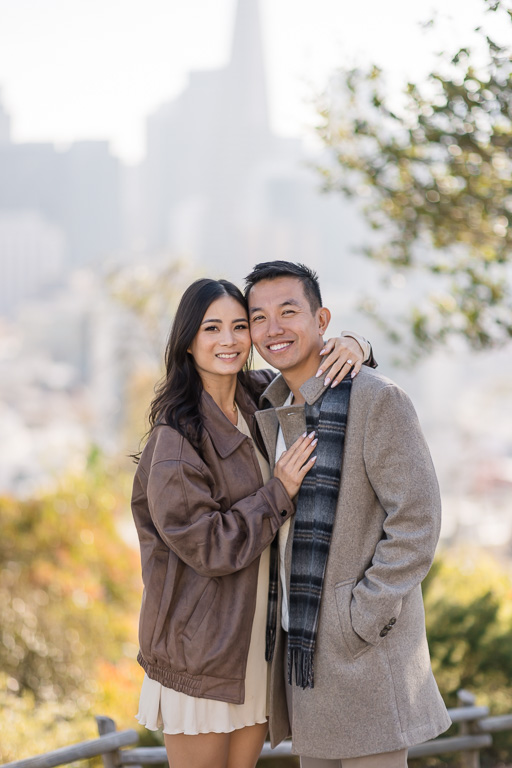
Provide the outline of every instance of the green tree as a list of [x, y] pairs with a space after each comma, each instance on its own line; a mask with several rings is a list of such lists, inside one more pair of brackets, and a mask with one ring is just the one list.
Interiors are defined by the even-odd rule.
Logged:
[[[505, 343], [512, 335], [511, 251], [512, 243], [512, 82], [511, 48], [497, 43], [479, 29], [485, 53], [477, 65], [475, 52], [469, 47], [441, 57], [438, 68], [424, 84], [409, 83], [404, 92], [404, 108], [393, 112], [386, 97], [382, 72], [376, 67], [339, 72], [319, 104], [320, 117], [319, 134], [335, 162], [321, 169], [326, 190], [336, 190], [347, 196], [364, 200], [364, 214], [375, 233], [371, 243], [363, 250], [368, 256], [404, 273], [416, 269], [429, 276], [434, 289], [428, 300], [410, 307], [405, 321], [413, 346], [422, 353], [453, 337], [464, 337], [475, 350]], [[509, 37], [512, 30], [512, 5], [509, 0], [484, 0], [488, 12], [501, 16]], [[398, 324], [380, 320], [394, 341], [403, 340]], [[365, 309], [377, 315], [371, 302]]]
[[[488, 706], [492, 714], [512, 713], [512, 575], [509, 568], [498, 564], [491, 556], [478, 551], [448, 553], [437, 559], [423, 585], [428, 638], [434, 674], [447, 706], [457, 706], [457, 691], [463, 687], [476, 694], [477, 704]], [[493, 733], [493, 748], [487, 752], [485, 765], [496, 765], [496, 759], [509, 763], [512, 757], [512, 733]], [[458, 764], [458, 755], [444, 757], [447, 764]], [[438, 765], [439, 761], [423, 760], [422, 765]]]

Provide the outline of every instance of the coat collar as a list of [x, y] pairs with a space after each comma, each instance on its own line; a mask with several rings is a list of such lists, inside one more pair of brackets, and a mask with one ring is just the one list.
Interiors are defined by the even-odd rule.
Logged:
[[[256, 418], [267, 452], [271, 466], [275, 462], [276, 440], [279, 427], [281, 425], [285, 442], [288, 447], [305, 428], [304, 405], [293, 405], [282, 408], [290, 392], [289, 388], [282, 376], [278, 375], [267, 388], [260, 398], [260, 406], [261, 410], [256, 413]], [[323, 393], [326, 389], [323, 383], [325, 377], [319, 378], [312, 377], [301, 386], [300, 390], [308, 404], [314, 403]]]
[[[203, 390], [200, 405], [204, 428], [211, 440], [216, 452], [221, 458], [225, 458], [234, 452], [247, 437], [237, 428], [233, 425], [208, 393]], [[252, 433], [254, 432], [254, 405], [244, 387], [238, 381], [235, 396], [236, 402]]]
[[[269, 406], [274, 408], [279, 407], [285, 402], [289, 394], [290, 390], [281, 374], [279, 374], [270, 384], [262, 395], [260, 401], [261, 408], [268, 408]], [[313, 377], [309, 379], [300, 387], [300, 391], [309, 405], [313, 404], [328, 388], [323, 383], [325, 376], [319, 378]]]

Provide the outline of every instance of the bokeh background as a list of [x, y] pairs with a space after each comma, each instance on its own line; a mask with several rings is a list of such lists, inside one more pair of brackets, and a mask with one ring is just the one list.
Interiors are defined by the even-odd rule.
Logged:
[[[468, 687], [495, 712], [512, 712], [512, 399], [510, 221], [512, 215], [511, 150], [510, 4], [483, 0], [342, 3], [337, 0], [205, 0], [0, 0], [0, 640], [0, 760], [12, 760], [95, 735], [94, 713], [111, 715], [120, 727], [132, 727], [142, 673], [135, 663], [140, 586], [137, 546], [129, 508], [132, 454], [138, 449], [173, 310], [185, 286], [198, 276], [228, 277], [239, 284], [255, 262], [282, 258], [315, 267], [333, 315], [331, 333], [350, 328], [370, 338], [381, 370], [412, 394], [439, 473], [445, 511], [439, 558], [425, 588], [433, 664], [447, 702], [454, 705], [457, 688]], [[512, 740], [502, 735], [485, 758], [490, 766], [512, 759]]]

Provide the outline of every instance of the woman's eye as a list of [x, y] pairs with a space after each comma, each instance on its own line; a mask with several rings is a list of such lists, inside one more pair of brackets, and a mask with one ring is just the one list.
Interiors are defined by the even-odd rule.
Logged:
[[212, 326], [208, 326], [203, 330], [208, 331], [214, 331], [218, 330], [217, 326], [213, 325]]
[[235, 330], [248, 330], [248, 325], [246, 324], [239, 324], [235, 326]]

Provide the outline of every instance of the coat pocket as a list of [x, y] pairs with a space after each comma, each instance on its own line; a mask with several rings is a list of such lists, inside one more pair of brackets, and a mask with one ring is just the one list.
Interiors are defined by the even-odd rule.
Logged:
[[372, 648], [372, 645], [361, 638], [353, 629], [350, 609], [353, 589], [358, 581], [354, 577], [338, 583], [334, 586], [337, 610], [341, 630], [345, 644], [352, 658], [357, 658]]
[[212, 606], [218, 586], [216, 579], [209, 580], [198, 601], [183, 631], [183, 635], [187, 640], [191, 641], [194, 637]]

